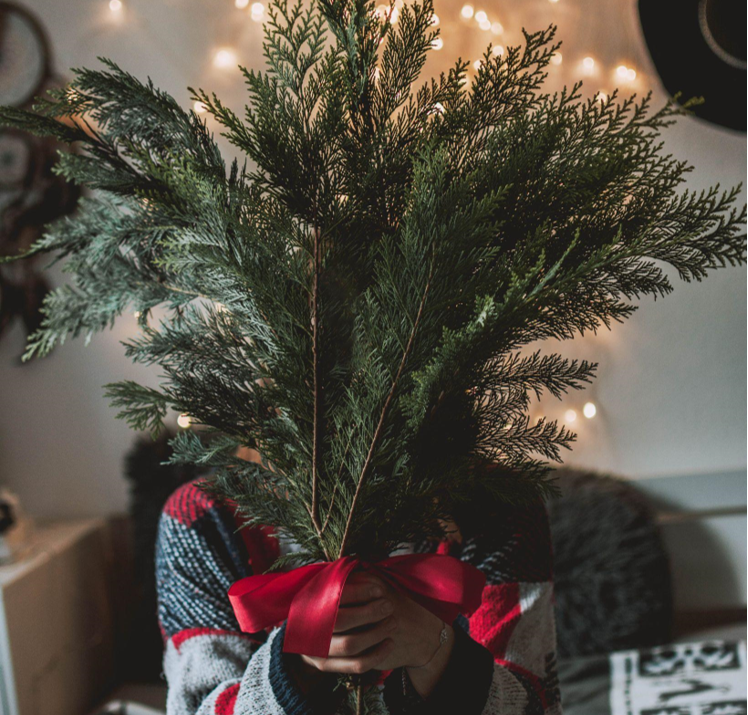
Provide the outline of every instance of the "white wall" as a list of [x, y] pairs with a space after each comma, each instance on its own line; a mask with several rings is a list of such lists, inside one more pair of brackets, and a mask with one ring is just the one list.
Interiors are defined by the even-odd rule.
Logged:
[[[554, 405], [542, 403], [543, 413], [560, 417], [570, 407], [579, 408], [589, 398], [599, 406], [595, 420], [578, 420], [580, 441], [568, 462], [632, 476], [741, 469], [746, 465], [746, 272], [743, 268], [723, 270], [702, 284], [677, 285], [674, 294], [662, 301], [647, 301], [628, 323], [609, 332], [559, 346], [563, 354], [600, 361], [599, 378], [590, 391]], [[126, 363], [118, 341], [134, 330], [134, 319], [128, 317], [86, 348], [80, 340], [66, 345], [47, 359], [18, 368], [13, 359], [22, 350], [22, 333], [17, 327], [0, 341], [0, 481], [20, 494], [28, 511], [40, 516], [97, 514], [124, 509], [127, 489], [122, 477], [122, 456], [134, 437], [101, 397], [101, 385], [124, 377], [154, 381], [156, 374]], [[140, 77], [147, 75], [187, 104], [187, 84], [206, 86], [240, 107], [242, 94], [238, 73], [217, 71], [210, 66], [211, 53], [219, 46], [234, 46], [244, 64], [259, 66], [260, 27], [234, 8], [232, 0], [126, 0], [121, 20], [114, 22], [105, 0], [26, 0], [49, 31], [57, 69], [94, 64], [96, 55], [109, 56]], [[562, 0], [557, 11], [548, 1], [504, 2], [507, 33], [516, 35], [522, 23], [532, 30], [557, 20], [564, 44], [564, 63], [551, 77], [550, 84], [568, 81], [575, 53], [596, 51], [612, 68], [620, 55], [638, 68], [637, 89], [658, 88], [636, 29], [633, 0]], [[667, 134], [667, 149], [697, 165], [689, 185], [697, 189], [719, 181], [727, 187], [745, 178], [746, 137], [687, 120]], [[487, 42], [487, 36], [459, 24], [460, 0], [435, 0], [444, 30], [445, 49], [430, 62], [430, 69], [439, 69], [459, 51], [468, 56]], [[597, 77], [588, 86], [608, 89], [606, 77]], [[593, 19], [597, 19], [597, 34], [589, 35]]]

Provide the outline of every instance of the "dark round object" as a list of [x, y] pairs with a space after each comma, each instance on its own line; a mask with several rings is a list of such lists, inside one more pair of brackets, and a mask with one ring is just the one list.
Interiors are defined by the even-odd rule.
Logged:
[[569, 470], [558, 470], [561, 496], [553, 498], [548, 505], [553, 550], [558, 652], [563, 657], [599, 654], [618, 650], [654, 646], [670, 640], [672, 625], [672, 594], [668, 559], [652, 511], [640, 493], [630, 484], [621, 480]]
[[640, 21], [645, 41], [654, 64], [665, 88], [671, 96], [682, 91], [682, 101], [698, 95], [704, 97], [705, 103], [693, 109], [697, 117], [733, 130], [746, 132], [746, 3], [733, 0], [638, 0]]

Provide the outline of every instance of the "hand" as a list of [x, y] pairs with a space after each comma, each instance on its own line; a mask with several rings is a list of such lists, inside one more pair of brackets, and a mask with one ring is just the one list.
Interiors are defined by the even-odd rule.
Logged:
[[389, 670], [401, 667], [407, 667], [413, 685], [424, 698], [434, 687], [449, 660], [453, 639], [450, 626], [448, 642], [441, 647], [439, 638], [444, 624], [440, 619], [378, 577], [366, 572], [354, 572], [344, 587], [328, 658], [301, 656], [305, 669], [325, 673], [361, 674], [374, 670]]

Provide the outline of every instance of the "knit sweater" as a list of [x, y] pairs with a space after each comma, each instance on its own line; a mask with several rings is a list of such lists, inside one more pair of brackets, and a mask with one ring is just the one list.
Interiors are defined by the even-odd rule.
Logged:
[[[283, 651], [284, 626], [253, 635], [241, 632], [227, 597], [228, 588], [238, 579], [263, 571], [279, 556], [280, 544], [270, 528], [245, 528], [240, 530], [232, 512], [191, 483], [181, 487], [168, 499], [160, 520], [156, 559], [159, 619], [165, 642], [164, 671], [168, 684], [167, 715], [333, 715], [340, 710], [339, 692], [323, 686], [305, 697], [297, 686]], [[380, 692], [391, 715], [560, 715], [560, 701], [555, 665], [555, 631], [552, 600], [550, 535], [544, 506], [537, 506], [507, 509], [490, 537], [468, 539], [462, 544], [439, 544], [436, 551], [457, 556], [482, 570], [487, 578], [480, 607], [469, 619], [460, 616], [455, 623], [455, 641], [449, 665], [426, 702], [419, 697], [399, 668], [386, 678]]]

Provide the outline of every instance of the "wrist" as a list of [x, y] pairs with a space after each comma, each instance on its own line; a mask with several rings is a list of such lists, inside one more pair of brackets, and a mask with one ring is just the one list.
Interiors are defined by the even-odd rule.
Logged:
[[323, 681], [328, 679], [328, 675], [320, 670], [310, 661], [305, 656], [296, 654], [285, 654], [286, 662], [294, 680], [303, 694], [307, 695], [319, 685]]

